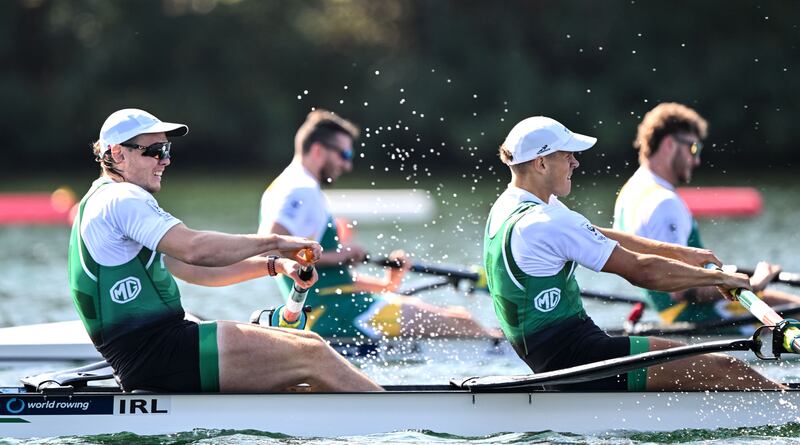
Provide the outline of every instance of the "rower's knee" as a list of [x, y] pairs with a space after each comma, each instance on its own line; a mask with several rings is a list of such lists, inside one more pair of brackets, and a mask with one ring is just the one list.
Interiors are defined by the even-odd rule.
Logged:
[[294, 330], [291, 332], [299, 337], [325, 342], [325, 341], [317, 332], [304, 330]]
[[307, 332], [307, 331], [300, 335], [295, 342], [296, 353], [304, 357], [307, 357], [312, 360], [326, 354], [330, 353], [332, 350], [324, 339], [315, 332]]

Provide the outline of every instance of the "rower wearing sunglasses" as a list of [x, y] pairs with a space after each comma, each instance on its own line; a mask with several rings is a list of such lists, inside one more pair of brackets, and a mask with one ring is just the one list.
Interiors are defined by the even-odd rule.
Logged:
[[112, 367], [123, 390], [145, 389], [181, 392], [234, 392], [291, 390], [297, 384], [308, 384], [311, 391], [347, 391], [380, 390], [380, 388], [333, 350], [317, 334], [229, 321], [191, 321], [186, 319], [175, 277], [197, 285], [222, 286], [281, 272], [304, 289], [316, 282], [316, 275], [304, 280], [299, 274], [301, 267], [316, 262], [322, 252], [318, 242], [296, 237], [273, 235], [233, 235], [191, 229], [161, 208], [152, 194], [161, 190], [163, 174], [171, 162], [169, 137], [184, 136], [189, 131], [187, 125], [164, 122], [141, 109], [122, 109], [110, 115], [103, 124], [98, 141], [93, 144], [94, 155], [101, 166], [101, 174], [80, 203], [69, 243], [69, 278], [74, 304], [95, 346]]
[[[364, 261], [366, 253], [363, 247], [343, 241], [327, 200], [321, 189], [321, 185], [330, 186], [343, 174], [353, 169], [353, 144], [360, 132], [353, 123], [327, 110], [318, 109], [311, 112], [296, 133], [293, 160], [285, 170], [271, 183], [262, 195], [258, 234], [272, 233], [305, 237], [320, 241], [324, 251], [317, 266], [320, 279], [308, 295], [307, 302], [312, 308], [307, 327], [325, 337], [348, 339], [366, 336], [372, 339], [401, 336], [474, 337], [494, 335], [479, 325], [464, 307], [441, 307], [432, 305], [415, 298], [395, 294], [410, 264], [402, 251], [395, 251], [388, 257], [404, 265], [400, 268], [389, 268], [384, 277], [374, 277], [354, 272], [354, 267]], [[291, 281], [280, 277], [277, 283], [286, 297], [292, 289]]]
[[[707, 135], [707, 122], [694, 110], [679, 103], [661, 103], [647, 113], [639, 126], [634, 146], [639, 152], [640, 167], [622, 188], [616, 201], [614, 216], [614, 228], [625, 232], [652, 239], [686, 246], [702, 248], [697, 222], [688, 208], [675, 191], [675, 187], [690, 183], [694, 169], [700, 165], [704, 139]], [[645, 290], [654, 308], [659, 311], [662, 321], [667, 324], [675, 322], [709, 322], [733, 317], [747, 312], [740, 304], [724, 299], [714, 286], [669, 293]], [[760, 261], [750, 280], [751, 286], [768, 305], [800, 304], [800, 297], [783, 292], [765, 288], [780, 271], [780, 267]], [[752, 331], [751, 327], [745, 325], [743, 332]]]

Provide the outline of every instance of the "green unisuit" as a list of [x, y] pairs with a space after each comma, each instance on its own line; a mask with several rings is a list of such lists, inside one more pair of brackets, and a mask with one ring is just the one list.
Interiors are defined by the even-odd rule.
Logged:
[[68, 268], [70, 286], [75, 306], [94, 344], [100, 348], [116, 338], [166, 319], [174, 319], [177, 315], [182, 318], [184, 314], [180, 299], [180, 292], [173, 277], [163, 264], [163, 254], [143, 247], [135, 257], [126, 263], [116, 266], [102, 266], [94, 261], [81, 238], [80, 231], [83, 212], [90, 197], [101, 188], [112, 182], [97, 182], [87, 193], [79, 204], [79, 211], [72, 227], [69, 248]]
[[[110, 180], [96, 182], [81, 200], [78, 213], [72, 227], [69, 246], [68, 261], [69, 282], [74, 304], [92, 341], [99, 351], [103, 352], [113, 348], [113, 341], [129, 335], [137, 336], [144, 329], [182, 320], [185, 315], [176, 281], [164, 264], [163, 253], [151, 250], [143, 246], [137, 255], [126, 263], [115, 266], [103, 266], [94, 261], [81, 237], [80, 229], [84, 210], [89, 199], [101, 188], [114, 182]], [[218, 391], [218, 374], [216, 328], [216, 323], [199, 323], [199, 363], [203, 391]]]
[[[531, 201], [523, 201], [504, 221], [497, 232], [492, 235], [489, 230], [492, 220], [491, 213], [488, 219], [484, 241], [484, 263], [488, 287], [492, 297], [495, 311], [503, 331], [520, 357], [533, 369], [538, 364], [529, 362], [529, 357], [535, 349], [543, 344], [536, 334], [548, 328], [559, 329], [557, 325], [572, 320], [587, 320], [588, 316], [583, 308], [579, 286], [574, 275], [577, 264], [573, 261], [567, 261], [562, 269], [553, 276], [535, 277], [524, 273], [514, 260], [511, 249], [511, 234], [516, 223], [539, 204]], [[627, 372], [627, 390], [632, 391], [643, 391], [646, 387], [646, 367]], [[627, 352], [630, 355], [646, 352], [650, 347], [646, 337], [631, 337]]]
[[545, 277], [533, 277], [523, 272], [516, 263], [511, 252], [511, 232], [515, 224], [538, 204], [530, 201], [521, 202], [509, 216], [494, 235], [489, 234], [491, 215], [487, 224], [484, 242], [484, 262], [488, 285], [493, 301], [495, 312], [505, 335], [518, 351], [528, 354], [528, 341], [535, 333], [545, 328], [574, 317], [586, 319], [587, 315], [582, 305], [579, 286], [574, 276], [576, 263], [569, 260], [557, 274]]

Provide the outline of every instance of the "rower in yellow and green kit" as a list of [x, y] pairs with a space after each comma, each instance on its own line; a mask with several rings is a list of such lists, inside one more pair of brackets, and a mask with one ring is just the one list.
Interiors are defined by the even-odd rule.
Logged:
[[[693, 170], [699, 166], [704, 139], [707, 134], [707, 122], [694, 110], [679, 103], [661, 103], [646, 114], [639, 126], [634, 146], [639, 152], [640, 167], [622, 188], [616, 201], [614, 215], [614, 229], [659, 241], [703, 248], [696, 220], [687, 206], [676, 193], [675, 187], [691, 182]], [[736, 302], [728, 301], [713, 286], [696, 288], [671, 293], [645, 290], [652, 305], [659, 313], [663, 323], [684, 322], [708, 322], [726, 319], [746, 313], [745, 309]], [[779, 266], [762, 261], [757, 266], [750, 281], [752, 289], [769, 305], [800, 305], [800, 297], [766, 287], [780, 271]], [[752, 332], [752, 326], [743, 326], [743, 333]]]
[[[309, 291], [307, 302], [313, 309], [308, 318], [308, 328], [325, 337], [333, 338], [430, 337], [481, 337], [498, 335], [481, 326], [464, 307], [440, 307], [426, 303], [417, 298], [395, 294], [410, 265], [403, 251], [394, 251], [389, 257], [405, 265], [400, 268], [390, 268], [383, 279], [356, 273], [354, 268], [366, 258], [366, 251], [360, 245], [343, 243], [328, 202], [321, 190], [321, 184], [332, 185], [340, 175], [353, 169], [354, 143], [360, 132], [353, 123], [329, 111], [318, 109], [309, 114], [298, 130], [295, 139], [293, 160], [285, 170], [268, 186], [261, 199], [258, 233], [290, 234], [318, 240], [325, 251], [316, 266], [320, 281]], [[279, 279], [278, 285], [286, 297], [291, 289], [291, 281]]]

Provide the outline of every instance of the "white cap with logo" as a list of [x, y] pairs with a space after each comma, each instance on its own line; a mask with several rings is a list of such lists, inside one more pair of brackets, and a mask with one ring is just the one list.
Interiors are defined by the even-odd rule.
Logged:
[[100, 131], [99, 140], [101, 157], [111, 146], [127, 141], [140, 134], [153, 133], [164, 133], [168, 136], [185, 136], [188, 132], [188, 127], [182, 124], [163, 122], [148, 112], [138, 109], [130, 108], [116, 111], [109, 116], [105, 121]]
[[509, 165], [519, 164], [558, 151], [580, 152], [590, 148], [597, 142], [596, 138], [572, 132], [563, 125], [555, 120], [544, 116], [537, 116], [524, 119], [513, 127], [502, 146], [511, 153], [512, 159]]

